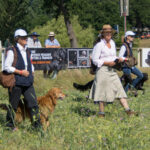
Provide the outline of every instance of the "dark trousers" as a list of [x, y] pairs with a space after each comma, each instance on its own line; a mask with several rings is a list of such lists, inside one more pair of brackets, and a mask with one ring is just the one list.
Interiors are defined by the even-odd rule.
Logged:
[[[24, 100], [30, 112], [31, 117], [33, 125], [36, 127], [36, 126], [40, 125], [40, 121], [39, 110], [37, 102], [37, 100], [35, 92], [33, 85], [32, 85], [28, 87], [22, 86], [17, 86], [13, 87], [11, 91], [9, 90], [8, 89], [9, 97], [10, 106], [7, 112], [6, 121], [7, 119], [7, 126], [10, 127], [15, 127], [14, 117], [14, 113], [18, 110], [17, 109], [20, 99], [21, 95], [25, 96], [24, 97]], [[36, 118], [36, 120], [34, 119], [32, 118]]]

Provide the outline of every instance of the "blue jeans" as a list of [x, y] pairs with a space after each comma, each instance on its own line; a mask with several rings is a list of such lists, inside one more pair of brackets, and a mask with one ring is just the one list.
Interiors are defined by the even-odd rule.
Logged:
[[[132, 73], [138, 77], [132, 81], [132, 84], [134, 88], [140, 81], [141, 79], [142, 81], [143, 75], [143, 74], [138, 68], [134, 67], [130, 68], [126, 67], [127, 68], [123, 68], [123, 70], [124, 74], [128, 75], [132, 75], [130, 74]], [[127, 92], [129, 88], [129, 83], [128, 83], [125, 88], [126, 93]]]

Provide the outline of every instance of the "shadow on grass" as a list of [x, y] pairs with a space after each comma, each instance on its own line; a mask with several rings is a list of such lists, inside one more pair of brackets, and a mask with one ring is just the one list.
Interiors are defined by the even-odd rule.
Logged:
[[83, 101], [83, 97], [75, 97], [77, 98], [73, 98], [72, 100], [78, 102], [79, 102]]
[[80, 102], [89, 103], [93, 103], [93, 101], [89, 99], [87, 98], [89, 97], [85, 97], [81, 96], [79, 97], [79, 96], [72, 99], [72, 100], [76, 102]]
[[4, 125], [6, 123], [6, 119], [5, 116], [6, 118], [5, 114], [1, 114], [0, 112], [0, 125]]
[[76, 106], [78, 107], [72, 108], [72, 112], [73, 110], [76, 114], [77, 113], [81, 116], [87, 117], [91, 116], [96, 115], [96, 111], [91, 110], [88, 108], [80, 106]]

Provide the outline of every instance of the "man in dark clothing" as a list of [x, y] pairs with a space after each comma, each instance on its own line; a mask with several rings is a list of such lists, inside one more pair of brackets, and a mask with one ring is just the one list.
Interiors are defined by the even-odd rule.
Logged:
[[[18, 105], [20, 100], [21, 94], [24, 96], [25, 103], [26, 103], [28, 108], [30, 111], [31, 118], [32, 124], [35, 128], [40, 127], [41, 127], [39, 112], [38, 103], [37, 105], [37, 100], [35, 92], [33, 85], [33, 78], [34, 68], [32, 64], [31, 65], [30, 53], [26, 47], [27, 41], [27, 35], [26, 31], [22, 29], [19, 29], [15, 31], [14, 39], [15, 38], [16, 45], [8, 50], [5, 62], [4, 69], [6, 71], [9, 73], [14, 73], [15, 75], [16, 82], [14, 87], [13, 88], [8, 90], [9, 91], [9, 95], [10, 109], [9, 108], [7, 114], [6, 118], [7, 122], [7, 127], [9, 127], [13, 129], [15, 129], [14, 114], [17, 110]], [[17, 57], [18, 58], [14, 58], [14, 49], [15, 49], [17, 53]], [[15, 59], [17, 59], [15, 66], [13, 66], [13, 63]]]

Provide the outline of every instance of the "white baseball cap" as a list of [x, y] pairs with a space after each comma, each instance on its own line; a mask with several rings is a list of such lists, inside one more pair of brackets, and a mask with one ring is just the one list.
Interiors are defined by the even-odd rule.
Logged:
[[128, 31], [125, 33], [125, 37], [130, 36], [135, 36], [135, 33], [132, 31]]
[[15, 32], [14, 37], [19, 37], [17, 36], [26, 37], [27, 36], [27, 32], [25, 30], [21, 29], [17, 29]]

